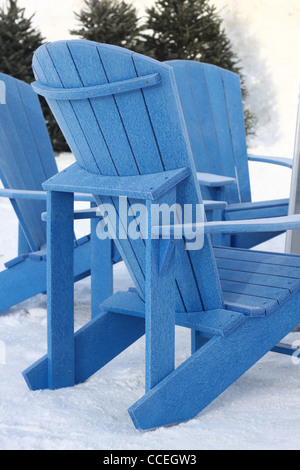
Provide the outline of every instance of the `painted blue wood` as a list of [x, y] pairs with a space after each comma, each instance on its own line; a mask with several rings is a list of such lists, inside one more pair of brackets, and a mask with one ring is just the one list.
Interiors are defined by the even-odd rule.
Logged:
[[30, 191], [26, 190], [8, 189], [0, 189], [0, 197], [3, 197], [13, 199], [29, 199], [46, 200], [47, 196], [45, 191]]
[[257, 209], [266, 209], [268, 210], [273, 208], [274, 207], [287, 206], [290, 200], [286, 199], [280, 199], [282, 200], [271, 201], [273, 200], [267, 201], [262, 201], [249, 203], [237, 204], [228, 204], [227, 206], [226, 217], [230, 217], [229, 216], [232, 212], [248, 210], [252, 208]]
[[[110, 163], [114, 154], [115, 175], [122, 171], [125, 177], [134, 163], [136, 167], [132, 176], [145, 168], [143, 174], [161, 170], [171, 170], [179, 168], [175, 159], [181, 158], [181, 169], [183, 162], [187, 168], [194, 164], [190, 153], [186, 154], [186, 135], [178, 118], [178, 96], [174, 100], [173, 90], [175, 86], [174, 78], [169, 67], [157, 63], [150, 60], [146, 61], [123, 50], [99, 46], [89, 42], [73, 41], [48, 45], [39, 53], [39, 61], [35, 58], [33, 63], [38, 80], [43, 82], [43, 76], [38, 76], [38, 68], [44, 60], [43, 68], [47, 75], [48, 86], [58, 86], [57, 74], [60, 73], [60, 85], [77, 87], [80, 82], [88, 86], [100, 84], [108, 80], [117, 81], [121, 79], [129, 79], [140, 75], [144, 76], [153, 73], [159, 73], [162, 78], [162, 83], [155, 87], [150, 87], [140, 91], [119, 94], [115, 97], [108, 97], [97, 100], [74, 102], [72, 113], [70, 115], [69, 103], [59, 102], [60, 110], [56, 114], [56, 103], [52, 109], [63, 131], [69, 132], [72, 126], [73, 138], [77, 138], [76, 144], [72, 150], [76, 158], [80, 143], [80, 155], [78, 160], [80, 164], [85, 159], [85, 165], [90, 164], [89, 170], [94, 173], [104, 172], [107, 176], [111, 175]], [[123, 258], [125, 254], [122, 246], [126, 246], [126, 258], [130, 257], [127, 263], [132, 277], [136, 279], [141, 295], [143, 295], [144, 275], [142, 267], [144, 247], [140, 239], [135, 243], [125, 240], [119, 243], [118, 248]], [[149, 117], [155, 110], [159, 109], [161, 117], [168, 125], [174, 124], [178, 128], [171, 140]], [[115, 127], [119, 129], [122, 124], [123, 132], [118, 137], [124, 135], [127, 139], [127, 147], [123, 149], [119, 139], [116, 149], [114, 136]], [[189, 258], [210, 258], [210, 249], [208, 244], [202, 252], [192, 253]], [[147, 141], [147, 150], [142, 155], [134, 149], [139, 145], [141, 149]], [[94, 148], [89, 151], [88, 160], [84, 157], [86, 153], [86, 141]], [[101, 141], [107, 145], [108, 139], [111, 143], [109, 155], [107, 148], [102, 150]], [[216, 307], [221, 306], [220, 296], [216, 296]], [[62, 103], [65, 107], [65, 118], [61, 116]], [[82, 119], [81, 131], [77, 128], [78, 119]], [[219, 285], [211, 286], [215, 292], [219, 292]], [[107, 61], [113, 51], [115, 55], [114, 60]], [[98, 136], [93, 138], [92, 131], [93, 125]], [[137, 123], [141, 126], [141, 134], [138, 134]], [[90, 106], [93, 110], [93, 117], [88, 111]], [[136, 140], [138, 135], [144, 135], [143, 139]], [[190, 191], [191, 185], [187, 185], [186, 194]], [[135, 139], [128, 137], [134, 131]], [[198, 270], [199, 279], [204, 274]], [[131, 114], [133, 105], [135, 110], [135, 115]], [[162, 98], [166, 105], [162, 107], [161, 103]], [[101, 123], [101, 132], [99, 136], [99, 123]], [[137, 100], [139, 106], [134, 107]], [[165, 96], [166, 90], [170, 97]], [[80, 78], [77, 74], [80, 69]], [[198, 191], [197, 197], [201, 197]], [[186, 156], [182, 159], [184, 152]]]
[[300, 258], [296, 256], [292, 255], [288, 255], [280, 253], [273, 253], [251, 250], [250, 252], [249, 250], [235, 249], [235, 250], [224, 247], [216, 247], [214, 248], [216, 256], [224, 258], [232, 259], [236, 259], [261, 263], [268, 263], [266, 264], [285, 266], [283, 265], [294, 267], [300, 267]]
[[[29, 252], [30, 252], [30, 247], [28, 243], [27, 239], [20, 224], [18, 224], [18, 255], [25, 254]], [[212, 211], [209, 212], [213, 213]]]
[[118, 177], [110, 176], [95, 175], [83, 170], [78, 164], [75, 163], [69, 167], [54, 178], [50, 178], [43, 186], [46, 190], [59, 191], [62, 187], [65, 191], [74, 192], [75, 187], [80, 189], [81, 193], [90, 193], [91, 189], [95, 194], [101, 194], [101, 196], [124, 196], [139, 199], [153, 200], [158, 198], [174, 186], [186, 178], [190, 173], [189, 169], [183, 168], [170, 171], [151, 174], [139, 175], [127, 177], [122, 176]]
[[[114, 97], [110, 96], [101, 99], [101, 107], [97, 100], [81, 101], [72, 104], [72, 119], [68, 120], [68, 124], [75, 132], [78, 147], [85, 162], [94, 173], [99, 173], [106, 176], [119, 174], [123, 171], [122, 176], [139, 174], [136, 164], [136, 156], [132, 154], [131, 146], [129, 144], [124, 126], [124, 117], [121, 118], [120, 113], [116, 105]], [[55, 48], [51, 51], [51, 61], [48, 65], [53, 68], [52, 60], [59, 59], [53, 74], [59, 74], [60, 78], [65, 86], [75, 86], [82, 83], [86, 86], [106, 84], [111, 76], [98, 65], [100, 59], [96, 48], [84, 48], [84, 55], [81, 51], [81, 42], [78, 51], [67, 44], [60, 44], [62, 51]], [[144, 247], [142, 240], [138, 240], [133, 244], [137, 247], [133, 250], [131, 240], [123, 240], [122, 243], [126, 248], [132, 264], [131, 275], [136, 277], [142, 295], [144, 280], [144, 274], [141, 263]], [[99, 203], [112, 203], [117, 209], [117, 202], [103, 196]], [[80, 129], [78, 132], [76, 115], [81, 120]], [[68, 64], [69, 71], [64, 70], [65, 60]], [[114, 118], [115, 126], [111, 126], [110, 117]], [[124, 250], [119, 246], [119, 252], [124, 256]], [[116, 156], [116, 160], [112, 160], [112, 152]], [[75, 68], [74, 60], [79, 57]], [[68, 82], [73, 71], [72, 80]], [[77, 149], [72, 147], [76, 155]], [[88, 71], [92, 64], [93, 70]], [[124, 71], [126, 71], [126, 64], [124, 64]], [[100, 140], [96, 141], [100, 133]], [[80, 77], [76, 74], [78, 69]], [[101, 126], [99, 130], [99, 122], [101, 122]], [[64, 61], [59, 60], [63, 57]]]
[[[74, 385], [74, 379], [74, 267], [74, 261], [73, 257], [74, 247], [73, 214], [73, 194], [53, 192], [49, 194], [48, 205], [47, 242], [47, 294], [48, 318], [47, 330], [49, 354], [48, 359], [48, 381], [50, 390], [59, 388], [63, 385]], [[60, 334], [56, 335], [59, 329]]]
[[[204, 312], [183, 313], [177, 312], [175, 316], [176, 325], [187, 328], [191, 328], [196, 330], [211, 337], [216, 334], [226, 336], [239, 327], [240, 324], [245, 321], [245, 317], [240, 313], [229, 311], [222, 309], [217, 309]], [[102, 309], [108, 312], [145, 318], [145, 304], [139, 297], [136, 292], [127, 291], [129, 292], [118, 292], [108, 299], [105, 300], [102, 305]]]
[[[272, 201], [274, 207], [269, 214], [263, 213], [256, 205], [251, 203], [251, 193], [249, 175], [248, 160], [262, 161], [291, 167], [292, 163], [290, 159], [275, 157], [265, 157], [248, 155], [247, 151], [240, 80], [238, 75], [215, 66], [194, 61], [174, 60], [166, 62], [173, 68], [178, 88], [181, 103], [188, 131], [196, 167], [198, 172], [205, 172], [235, 178], [236, 183], [222, 188], [222, 192], [213, 190], [205, 186], [201, 186], [205, 198], [226, 200], [230, 204], [248, 203], [234, 218], [240, 220], [252, 218], [276, 217], [287, 214], [287, 207], [282, 207], [281, 202]], [[217, 237], [213, 240], [226, 245], [249, 248], [261, 243], [281, 233], [266, 233], [249, 236], [245, 234]], [[222, 215], [226, 220], [231, 218], [232, 214], [228, 215], [226, 209]]]
[[[294, 278], [287, 278], [278, 276], [267, 273], [260, 273], [243, 271], [241, 275], [241, 271], [224, 267], [224, 268], [219, 267], [218, 271], [221, 281], [223, 280], [238, 281], [256, 285], [284, 288], [288, 289], [292, 293], [297, 292], [300, 288], [300, 284], [298, 279]], [[225, 267], [229, 265], [224, 264]]]
[[224, 176], [211, 174], [207, 173], [203, 173], [197, 172], [197, 178], [200, 185], [211, 187], [220, 187], [232, 184], [235, 184], [236, 181], [235, 178], [231, 178]]
[[[298, 348], [288, 344], [280, 342], [276, 346], [272, 348], [272, 352], [277, 352], [275, 353], [291, 356], [295, 355], [296, 352], [300, 352]], [[299, 357], [299, 354], [298, 355]]]
[[76, 89], [72, 88], [68, 89], [55, 88], [51, 88], [36, 81], [32, 85], [33, 89], [39, 94], [49, 99], [62, 100], [72, 100], [89, 99], [121, 93], [156, 85], [161, 82], [159, 74], [153, 74], [143, 77], [139, 77], [134, 79], [126, 80], [108, 84]]
[[152, 236], [165, 236], [169, 234], [173, 237], [178, 237], [184, 234], [187, 236], [199, 232], [212, 233], [210, 234], [220, 233], [266, 232], [273, 231], [275, 232], [287, 230], [295, 228], [300, 228], [300, 215], [291, 215], [289, 216], [272, 218], [243, 220], [223, 221], [213, 221], [207, 222], [203, 225], [202, 223], [188, 224], [180, 224], [156, 226], [152, 226]]
[[[175, 249], [167, 250], [167, 266], [161, 264], [161, 259], [164, 242], [169, 240], [158, 239], [158, 240], [151, 239], [151, 202], [147, 201], [148, 215], [148, 227], [149, 233], [146, 243], [146, 257], [145, 261], [146, 269], [146, 287], [145, 304], [146, 332], [145, 375], [145, 388], [147, 392], [173, 371], [175, 367], [175, 310], [176, 306], [175, 295]], [[171, 205], [176, 202], [176, 188], [167, 193], [162, 201]], [[162, 303], [160, 299], [169, 297], [167, 303]]]
[[[0, 190], [0, 197], [6, 197], [10, 199], [20, 222], [19, 235], [19, 255], [38, 251], [46, 244], [46, 225], [40, 214], [46, 212], [46, 192], [42, 190], [42, 183], [58, 172], [53, 151], [38, 98], [29, 85], [4, 74], [0, 74], [0, 81], [5, 87], [5, 100], [0, 107], [0, 177], [5, 188]], [[0, 273], [1, 283], [8, 293], [0, 295], [0, 311], [41, 292], [46, 292], [46, 263], [32, 266], [28, 262], [17, 269], [15, 265], [27, 258], [23, 256], [7, 262], [5, 267], [10, 268], [9, 274], [5, 271]], [[90, 260], [90, 249], [83, 248], [74, 252], [77, 269], [74, 276], [74, 280], [78, 280], [90, 274], [91, 267]], [[104, 276], [101, 283], [101, 300], [112, 294], [112, 287], [108, 277]], [[77, 201], [95, 201], [91, 194], [80, 194], [76, 193], [73, 198]], [[42, 261], [43, 257], [39, 255], [33, 255], [30, 259]], [[102, 257], [107, 258], [103, 249]], [[88, 259], [80, 259], [81, 254]], [[23, 288], [17, 287], [22, 282]], [[20, 270], [24, 269], [24, 276]], [[25, 275], [29, 281], [24, 280]], [[111, 265], [109, 271], [113, 270]]]
[[[226, 200], [230, 203], [241, 202], [241, 198], [239, 186], [239, 177], [236, 171], [235, 157], [228, 115], [222, 75], [222, 69], [193, 61], [174, 60], [167, 62], [174, 70], [176, 80], [183, 110], [186, 121], [194, 157], [197, 162], [196, 167], [198, 171], [211, 173], [236, 178], [236, 185], [226, 188]], [[205, 151], [199, 145], [200, 137], [204, 144]]]
[[225, 390], [290, 332], [296, 327], [299, 321], [299, 293], [283, 306], [271, 315], [260, 318], [251, 318], [245, 322], [228, 337], [215, 336], [165, 379], [145, 395], [128, 410], [137, 429], [147, 429], [169, 424], [173, 424], [190, 419], [194, 417]]
[[[19, 220], [19, 255], [39, 251], [46, 243], [46, 225], [40, 215], [46, 211], [46, 192], [42, 190], [42, 183], [58, 172], [52, 147], [39, 101], [31, 86], [21, 81], [4, 74], [0, 74], [0, 82], [5, 90], [5, 97], [0, 106], [0, 177], [5, 189], [0, 189], [0, 197], [6, 197], [10, 199]], [[32, 265], [28, 261], [17, 267], [20, 262], [26, 260], [24, 256], [6, 262], [6, 267], [10, 268], [10, 272], [4, 271], [0, 273], [0, 282], [4, 289], [0, 299], [0, 311], [7, 309], [13, 305], [41, 292], [46, 292], [46, 263]], [[74, 280], [90, 275], [90, 250], [82, 249], [74, 252], [75, 259], [78, 269], [75, 273]], [[101, 284], [103, 294], [109, 296], [112, 292], [108, 277], [104, 276]], [[80, 194], [76, 193], [73, 199], [83, 201], [95, 201], [91, 194]], [[34, 254], [31, 259], [42, 261], [44, 257]], [[86, 255], [87, 259], [80, 260], [80, 256]]]
[[[84, 382], [89, 377], [140, 338], [145, 332], [145, 323], [144, 319], [137, 318], [100, 311], [97, 317], [75, 333], [74, 338], [75, 360], [75, 384]], [[31, 390], [38, 390], [48, 388], [48, 356], [46, 355], [23, 372], [24, 379]]]
[[240, 82], [240, 78], [235, 74], [226, 70], [222, 70], [222, 75], [228, 115], [229, 117], [231, 134], [232, 138], [236, 169], [239, 180], [239, 189], [241, 197], [241, 202], [246, 202], [251, 201], [251, 194], [249, 174], [249, 169], [247, 163], [247, 148], [245, 136], [245, 128], [242, 104], [242, 98]]
[[[284, 302], [290, 297], [291, 293], [287, 289], [277, 288], [262, 285], [258, 286], [250, 284], [247, 284], [241, 281], [237, 281], [221, 280], [222, 291], [234, 294], [236, 293], [248, 295], [261, 298], [274, 299], [280, 304]], [[226, 295], [225, 298], [226, 303]]]
[[224, 201], [217, 201], [203, 200], [203, 202], [205, 209], [206, 212], [213, 210], [219, 210], [226, 209], [227, 205], [228, 204]]
[[[57, 169], [52, 148], [39, 102], [37, 97], [29, 85], [1, 73], [0, 80], [6, 84], [6, 104], [0, 106], [0, 176], [4, 187], [22, 190], [33, 190], [42, 191], [41, 183], [56, 173]], [[46, 229], [40, 218], [40, 213], [45, 210], [46, 206], [45, 202], [39, 201], [30, 201], [14, 200], [13, 205], [32, 250], [39, 249], [46, 241]]]
[[276, 164], [282, 166], [292, 169], [293, 165], [293, 159], [285, 157], [281, 157], [263, 156], [248, 154], [248, 160], [250, 161], [254, 161], [268, 163]]
[[[97, 227], [100, 219], [99, 218], [91, 220], [91, 317], [94, 318], [99, 314], [100, 305], [104, 300], [112, 295], [113, 291], [113, 265], [112, 261], [113, 255], [112, 251], [113, 249], [113, 241], [108, 238], [105, 240], [100, 240], [97, 235]], [[91, 206], [96, 206], [93, 202]]]
[[296, 215], [279, 217], [281, 216], [274, 217], [255, 219], [243, 220], [221, 221], [216, 221], [208, 222], [205, 226], [205, 232], [210, 233], [221, 232], [225, 233], [252, 232], [276, 232], [283, 231], [295, 228], [299, 228], [300, 218]]
[[[76, 178], [71, 171], [55, 177], [47, 185], [51, 207], [48, 223], [48, 254], [51, 260], [49, 282], [51, 296], [48, 308], [49, 322], [49, 353], [23, 373], [30, 388], [62, 387], [85, 380], [146, 332], [145, 386], [147, 394], [128, 410], [137, 428], [146, 429], [192, 418], [237, 379], [300, 322], [300, 268], [296, 259], [254, 252], [251, 260], [251, 251], [220, 248], [213, 249], [209, 235], [205, 235], [203, 248], [187, 251], [183, 239], [176, 240], [173, 250], [170, 241], [162, 237], [150, 238], [155, 225], [160, 235], [161, 227], [149, 210], [155, 202], [171, 204], [202, 204], [201, 192], [174, 76], [171, 67], [122, 48], [85, 41], [74, 40], [46, 44], [35, 53], [34, 64], [36, 78], [45, 86], [64, 89], [94, 87], [156, 74], [160, 76], [161, 82], [155, 86], [92, 99], [48, 101], [77, 159]], [[122, 224], [121, 230], [128, 227], [128, 220], [121, 220], [121, 205], [125, 196], [129, 219], [137, 196], [148, 202], [147, 225], [140, 230], [142, 237], [138, 240], [122, 240], [116, 222], [110, 233], [117, 236], [116, 245], [132, 276], [136, 288], [115, 295], [103, 303], [98, 315], [73, 336], [73, 281], [65, 284], [67, 292], [62, 292], [62, 273], [70, 279], [72, 274], [71, 200], [75, 191], [82, 191], [81, 176], [88, 173], [94, 183], [93, 188], [87, 184], [83, 192], [94, 194], [96, 204], [112, 203]], [[161, 192], [156, 199], [151, 198], [146, 183], [142, 192], [132, 194], [132, 186], [119, 185], [120, 179], [131, 177], [141, 182], [157, 173], [159, 178], [187, 167], [189, 173]], [[263, 220], [211, 222], [203, 224], [210, 230], [257, 230], [285, 228], [292, 224], [300, 226], [300, 219], [281, 218]], [[174, 331], [176, 323], [192, 329], [193, 354], [174, 370]], [[70, 363], [74, 360], [74, 377], [56, 376], [55, 370], [65, 371], [61, 354], [68, 351]], [[240, 126], [239, 117], [228, 100], [235, 102], [224, 84], [224, 95], [230, 119], [236, 126]], [[204, 108], [208, 114], [208, 122], [214, 120], [209, 101], [205, 97]], [[234, 157], [241, 151], [243, 144], [240, 139], [232, 148]], [[111, 186], [94, 184], [96, 179], [111, 178]], [[58, 255], [64, 244], [66, 249], [66, 260]], [[204, 143], [210, 150], [213, 140], [210, 136]], [[61, 304], [65, 313], [60, 325], [58, 321], [62, 311]], [[59, 220], [55, 218], [55, 210], [59, 206]], [[94, 258], [102, 250], [95, 247]], [[175, 214], [170, 224], [178, 222]], [[238, 190], [247, 188], [242, 182]], [[63, 229], [69, 231], [66, 239]], [[121, 138], [116, 145], [116, 135]], [[120, 191], [123, 197], [118, 201]]]
[[[75, 210], [74, 213], [74, 219], [76, 219], [81, 220], [79, 219], [99, 218], [99, 209], [97, 208], [89, 208], [87, 209], [83, 209]], [[227, 203], [222, 201], [211, 201], [203, 200], [205, 211], [207, 213], [218, 210], [226, 209], [227, 205]], [[47, 219], [47, 213], [43, 213], [42, 216], [42, 220], [46, 221]], [[65, 189], [67, 189], [67, 186], [65, 186]], [[76, 197], [76, 192], [75, 195]]]
[[260, 263], [248, 261], [239, 260], [235, 259], [231, 260], [230, 265], [229, 264], [228, 260], [225, 259], [217, 255], [216, 260], [219, 267], [225, 269], [229, 266], [232, 269], [254, 273], [263, 274], [274, 275], [272, 276], [289, 277], [293, 282], [293, 278], [298, 279], [299, 274], [300, 270], [298, 267], [294, 267], [286, 266], [278, 264], [278, 265], [260, 262]]
[[[47, 195], [46, 191], [32, 191], [28, 190], [8, 189], [4, 189], [0, 188], [0, 197], [3, 197], [13, 199], [30, 199], [45, 200], [47, 199]], [[84, 194], [74, 193], [74, 201], [86, 201], [93, 202], [94, 200], [93, 196], [88, 194]], [[210, 201], [210, 204], [213, 204], [214, 201]], [[225, 202], [221, 202], [222, 205]]]
[[270, 218], [275, 217], [275, 218], [288, 215], [287, 209], [288, 205], [282, 205], [276, 206], [270, 205], [269, 207], [265, 207], [251, 208], [248, 210], [243, 211], [241, 206], [240, 209], [242, 210], [229, 212], [226, 211], [225, 216], [225, 220], [237, 220], [243, 221], [245, 218], [246, 220], [253, 219], [261, 219], [265, 218], [270, 217]]
[[[25, 255], [5, 264], [8, 269], [0, 272], [0, 311], [4, 311], [17, 304], [47, 290], [46, 279], [46, 264], [45, 259], [39, 258], [39, 262]], [[90, 243], [86, 243], [74, 249], [74, 280], [78, 280], [86, 276], [90, 275], [91, 264], [90, 263]]]

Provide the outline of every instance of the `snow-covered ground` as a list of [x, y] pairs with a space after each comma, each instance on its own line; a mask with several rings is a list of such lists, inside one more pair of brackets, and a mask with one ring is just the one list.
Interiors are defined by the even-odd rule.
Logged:
[[[0, 317], [0, 449], [172, 449], [300, 449], [300, 365], [295, 365], [289, 357], [269, 353], [200, 414], [189, 422], [148, 432], [135, 431], [126, 409], [144, 393], [144, 339], [140, 340], [85, 383], [67, 390], [29, 392], [21, 372], [46, 352], [46, 297], [41, 295], [9, 310]], [[225, 25], [231, 25], [231, 37], [243, 55], [246, 75], [253, 90], [252, 100], [260, 119], [257, 136], [251, 143], [251, 153], [267, 152], [271, 155], [291, 155], [293, 150], [300, 69], [296, 52], [299, 41], [299, 5], [297, 0], [248, 1], [216, 0], [215, 4], [223, 8]], [[37, 11], [37, 20], [42, 26], [42, 31], [50, 40], [68, 37], [67, 31], [75, 25], [70, 21], [72, 11], [83, 3], [72, 0], [59, 1], [32, 0], [31, 2], [19, 1], [31, 11]], [[265, 164], [251, 163], [250, 168], [253, 200], [289, 197], [291, 170], [281, 167], [270, 167]], [[4, 267], [4, 262], [14, 257], [17, 249], [17, 221], [9, 202], [0, 199], [0, 269]], [[90, 279], [85, 279], [75, 286], [75, 329], [79, 328], [88, 321], [90, 314]], [[177, 363], [182, 362], [189, 355], [189, 334], [184, 328], [176, 328]], [[132, 284], [122, 262], [115, 269], [115, 290], [123, 290]], [[260, 247], [272, 251], [284, 252], [284, 235]], [[64, 154], [57, 159], [60, 170], [72, 163], [72, 155]], [[300, 333], [291, 333], [286, 341], [300, 341]], [[88, 226], [78, 225], [77, 234], [86, 233]], [[259, 51], [260, 65], [255, 61], [255, 50]], [[142, 6], [150, 2], [134, 2]]]

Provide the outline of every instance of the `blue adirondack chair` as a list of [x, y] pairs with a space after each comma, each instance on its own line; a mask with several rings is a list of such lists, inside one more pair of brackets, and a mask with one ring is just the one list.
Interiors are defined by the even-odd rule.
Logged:
[[[218, 199], [229, 202], [226, 210], [217, 215], [224, 220], [241, 220], [245, 219], [283, 216], [288, 214], [288, 199], [275, 200], [258, 202], [251, 202], [251, 194], [248, 161], [266, 162], [292, 168], [292, 159], [287, 158], [255, 156], [247, 153], [246, 137], [245, 130], [240, 79], [238, 75], [216, 66], [195, 61], [181, 60], [166, 61], [173, 68], [186, 123], [197, 172], [199, 181], [202, 186], [202, 196], [211, 199]], [[249, 248], [272, 238], [279, 233], [260, 233], [238, 234], [219, 236], [217, 242], [236, 247]]]
[[[152, 210], [155, 204], [201, 206], [202, 200], [172, 67], [122, 48], [80, 40], [51, 42], [36, 51], [33, 62], [36, 81], [33, 88], [46, 98], [77, 160], [65, 171], [49, 179], [44, 185], [48, 193], [48, 248], [51, 254], [48, 275], [48, 354], [22, 373], [30, 389], [55, 389], [81, 383], [146, 333], [145, 395], [128, 410], [136, 428], [146, 429], [190, 419], [196, 415], [271, 349], [288, 354], [292, 351], [291, 347], [277, 344], [300, 322], [300, 257], [225, 247], [212, 248], [210, 233], [277, 231], [300, 227], [300, 216], [281, 217], [257, 220], [205, 222], [202, 249], [187, 250], [181, 229], [187, 242], [192, 232], [200, 237], [203, 222], [183, 226], [172, 222], [170, 228], [152, 220]], [[93, 194], [103, 214], [103, 207], [115, 209], [116, 220], [110, 215], [111, 233], [137, 288], [117, 293], [100, 305], [98, 315], [74, 334], [73, 233], [73, 205], [74, 191]], [[192, 333], [192, 355], [178, 367], [174, 366], [175, 324], [190, 328]], [[128, 223], [121, 215], [121, 204], [131, 211], [137, 200], [146, 207], [146, 225], [139, 223], [139, 237], [121, 236]]]
[[[46, 291], [46, 223], [41, 220], [41, 214], [46, 211], [46, 193], [42, 189], [42, 183], [58, 172], [52, 147], [38, 98], [30, 85], [0, 72], [0, 178], [5, 189], [0, 189], [0, 196], [10, 199], [19, 221], [19, 239], [18, 256], [6, 263], [6, 269], [0, 273], [0, 312], [39, 293]], [[113, 253], [109, 244], [104, 242], [102, 264], [97, 270], [100, 277], [95, 273], [94, 279], [97, 284], [97, 291], [103, 299], [112, 294], [111, 258], [117, 260], [116, 249]], [[90, 274], [91, 266], [90, 249], [90, 235], [74, 241], [75, 268], [74, 279], [78, 280]], [[93, 201], [93, 198], [86, 195], [77, 195], [75, 199]], [[99, 240], [96, 237], [92, 244], [98, 244]], [[101, 288], [99, 292], [99, 281]]]

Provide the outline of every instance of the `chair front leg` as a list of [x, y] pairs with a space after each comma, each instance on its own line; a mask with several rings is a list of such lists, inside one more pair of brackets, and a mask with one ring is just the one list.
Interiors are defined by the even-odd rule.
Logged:
[[175, 295], [175, 249], [170, 249], [170, 244], [175, 243], [175, 240], [151, 239], [151, 208], [152, 204], [148, 203], [149, 236], [146, 241], [146, 290], [145, 294], [146, 304], [146, 312], [145, 310], [146, 322], [145, 328], [146, 334], [146, 343], [145, 380], [146, 392], [150, 390], [174, 370], [175, 358], [175, 310], [176, 306]]
[[48, 385], [50, 389], [55, 389], [74, 385], [75, 381], [74, 352], [74, 228], [74, 197], [72, 193], [49, 191], [47, 199], [48, 208], [47, 231], [47, 287], [48, 331], [47, 335], [48, 343]]

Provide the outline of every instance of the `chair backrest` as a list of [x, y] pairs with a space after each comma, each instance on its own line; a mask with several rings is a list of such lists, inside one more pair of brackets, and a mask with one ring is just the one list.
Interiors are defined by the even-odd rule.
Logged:
[[[35, 190], [41, 191], [43, 182], [58, 172], [52, 147], [38, 97], [33, 91], [31, 86], [10, 76], [0, 73], [1, 96], [0, 101], [0, 178], [5, 188], [12, 189]], [[19, 199], [11, 201], [29, 245], [34, 252], [46, 243], [46, 225], [41, 219], [41, 213], [46, 210], [46, 201], [23, 200]]]
[[197, 171], [217, 174], [237, 178], [237, 184], [226, 186], [226, 195], [228, 203], [251, 202], [251, 195], [244, 118], [240, 80], [238, 75], [216, 66], [195, 61], [181, 60], [166, 61], [173, 68], [193, 154]]
[[[63, 101], [48, 97], [47, 101], [79, 164], [90, 172], [103, 175], [133, 176], [178, 169], [188, 166], [192, 175], [178, 189], [177, 204], [201, 204], [201, 194], [197, 183], [194, 164], [185, 127], [172, 68], [169, 66], [119, 47], [82, 40], [71, 40], [45, 44], [36, 51], [33, 61], [33, 68], [36, 78], [40, 85], [58, 89], [68, 88], [67, 93]], [[206, 237], [203, 249], [196, 251], [186, 251], [183, 242], [179, 242], [177, 251], [180, 262], [176, 273], [177, 295], [177, 310], [199, 311], [210, 308], [217, 308], [223, 305], [215, 261], [209, 238]], [[145, 239], [133, 240], [116, 240], [116, 244], [143, 299], [145, 291]], [[153, 86], [131, 90], [126, 92], [118, 93], [125, 81], [159, 73], [160, 82]], [[85, 87], [100, 86], [110, 84], [107, 88], [109, 95], [92, 98], [94, 91], [77, 92]], [[116, 200], [101, 197], [102, 201], [117, 204]], [[75, 99], [74, 91], [83, 99]], [[128, 200], [128, 206], [134, 201]]]

